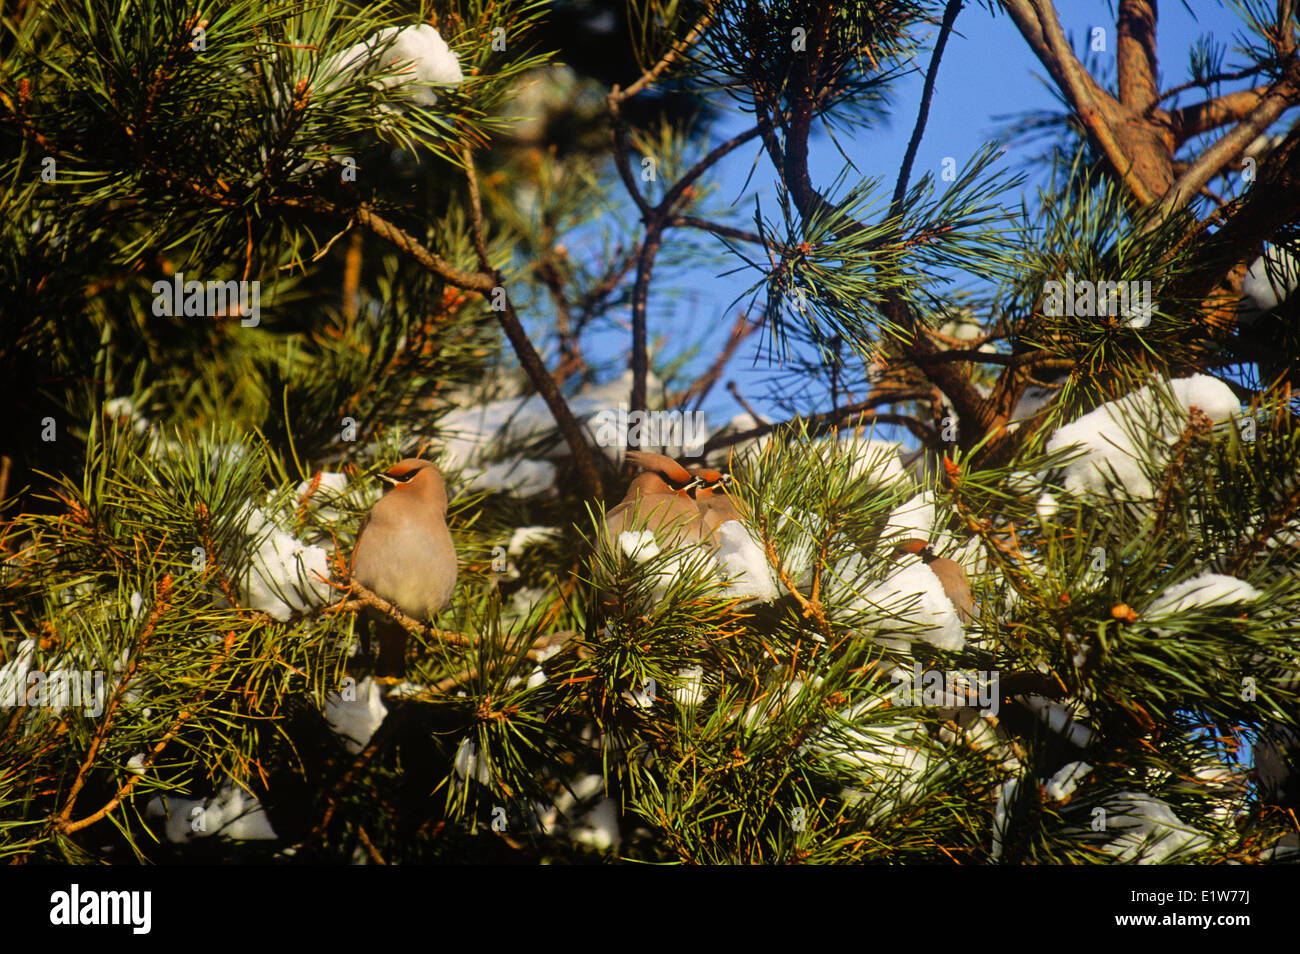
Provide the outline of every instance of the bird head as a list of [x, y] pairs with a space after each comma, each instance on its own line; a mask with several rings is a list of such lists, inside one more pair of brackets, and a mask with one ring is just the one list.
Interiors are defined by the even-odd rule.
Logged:
[[925, 563], [931, 562], [936, 556], [931, 546], [924, 539], [910, 538], [899, 543], [894, 550], [895, 557], [910, 554], [919, 555]]
[[383, 472], [376, 474], [376, 478], [385, 484], [384, 493], [397, 492], [413, 494], [428, 498], [430, 504], [445, 513], [447, 506], [447, 498], [445, 486], [440, 473], [432, 462], [416, 458], [408, 458], [399, 462]]
[[708, 468], [698, 467], [691, 470], [694, 477], [692, 488], [693, 496], [698, 498], [728, 493], [732, 480], [731, 475], [722, 473]]
[[627, 462], [640, 468], [642, 472], [633, 480], [633, 486], [628, 489], [630, 494], [635, 488], [648, 493], [686, 493], [696, 485], [697, 478], [679, 463], [666, 455], [639, 451], [628, 451], [626, 455]]

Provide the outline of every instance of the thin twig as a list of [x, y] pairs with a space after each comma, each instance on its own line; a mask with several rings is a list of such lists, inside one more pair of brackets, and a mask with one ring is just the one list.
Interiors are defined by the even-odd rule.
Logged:
[[377, 864], [387, 866], [388, 863], [373, 844], [364, 826], [358, 826], [357, 832], [359, 840], [365, 849], [369, 857]]
[[[815, 414], [797, 416], [785, 421], [768, 423], [737, 433], [715, 435], [706, 442], [702, 452], [707, 453], [712, 450], [754, 439], [784, 428], [792, 428], [801, 424], [809, 426], [809, 431], [815, 433], [839, 424], [852, 422], [855, 426], [873, 422], [905, 426], [929, 446], [936, 446], [935, 434], [911, 415], [875, 413], [869, 409], [883, 404], [922, 399], [930, 394], [930, 388], [913, 388], [874, 394], [863, 400], [834, 410]], [[762, 420], [735, 390], [734, 382], [729, 382], [728, 388], [747, 411], [758, 421]]]
[[[87, 753], [79, 768], [62, 809], [53, 819], [57, 827], [66, 832], [70, 829], [71, 819], [77, 800], [95, 763], [99, 750], [106, 738], [124, 693], [139, 666], [145, 650], [163, 614], [170, 608], [167, 602], [167, 596], [171, 586], [171, 576], [164, 576], [155, 589], [153, 607], [136, 644], [128, 666], [116, 686], [93, 736]], [[78, 827], [86, 827], [79, 822]]]
[[616, 106], [647, 88], [657, 81], [674, 62], [699, 39], [712, 23], [715, 15], [715, 3], [709, 3], [703, 14], [687, 34], [671, 46], [669, 50], [657, 62], [626, 89], [619, 89], [616, 85], [609, 95]]
[[1153, 108], [1160, 103], [1192, 88], [1206, 88], [1217, 83], [1235, 81], [1255, 75], [1267, 68], [1269, 64], [1261, 63], [1234, 73], [1218, 73], [1199, 80], [1191, 80], [1173, 87], [1160, 95], [1151, 108]]
[[749, 337], [763, 326], [763, 320], [751, 323], [747, 314], [742, 312], [738, 315], [726, 343], [707, 371], [694, 382], [681, 394], [667, 403], [685, 405], [694, 399], [694, 409], [698, 410], [740, 345]]
[[[504, 295], [504, 308], [494, 311], [523, 368], [548, 407], [571, 451], [582, 493], [590, 499], [600, 498], [602, 487], [594, 451], [589, 445], [581, 427], [556, 383], [523, 327], [508, 295]], [[468, 146], [463, 146], [461, 155], [470, 195], [473, 237], [481, 269], [491, 283], [489, 297], [495, 297], [499, 288], [504, 293], [500, 275], [491, 265], [485, 238], [480, 193], [472, 155]]]
[[963, 7], [963, 0], [949, 0], [926, 75], [914, 128], [905, 153], [890, 208], [890, 219], [896, 218], [901, 211], [911, 171], [926, 125], [940, 61], [957, 15]]

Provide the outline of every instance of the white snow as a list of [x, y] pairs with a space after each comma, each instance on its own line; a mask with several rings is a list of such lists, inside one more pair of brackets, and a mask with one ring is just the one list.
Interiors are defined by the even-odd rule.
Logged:
[[634, 707], [642, 709], [651, 709], [657, 700], [653, 690], [652, 683], [647, 683], [640, 686], [636, 686], [622, 692], [622, 698]]
[[104, 414], [122, 423], [130, 423], [135, 432], [142, 435], [148, 432], [152, 423], [138, 409], [129, 397], [119, 397], [105, 401], [103, 408]]
[[[851, 610], [874, 609], [880, 616], [872, 622], [883, 633], [898, 633], [904, 640], [925, 642], [941, 649], [956, 651], [965, 646], [965, 634], [954, 606], [946, 594], [938, 577], [916, 556], [900, 558], [900, 567], [878, 584], [857, 595], [847, 594], [847, 608]], [[855, 553], [837, 570], [841, 580], [851, 580], [860, 557]], [[890, 640], [878, 640], [887, 645], [895, 645]]]
[[652, 530], [621, 531], [617, 539], [618, 546], [622, 553], [630, 559], [640, 562], [645, 562], [659, 556], [661, 552]]
[[262, 537], [247, 574], [241, 585], [241, 602], [246, 607], [264, 612], [278, 620], [286, 620], [295, 613], [330, 601], [328, 554], [323, 547], [306, 544], [284, 531], [259, 508], [251, 508], [247, 530], [250, 535]]
[[[757, 458], [773, 439], [770, 431], [760, 436], [741, 441], [714, 451], [708, 457], [714, 466], [721, 467], [727, 464], [729, 459]], [[743, 433], [773, 423], [770, 419], [763, 417], [755, 417], [746, 412], [735, 416], [712, 436], [716, 436]]]
[[684, 709], [697, 706], [703, 702], [705, 695], [705, 689], [703, 681], [703, 667], [694, 666], [681, 668], [676, 672], [679, 682], [670, 689], [670, 693], [676, 704]]
[[947, 723], [939, 729], [938, 737], [947, 745], [951, 745], [960, 740], [964, 746], [975, 752], [980, 752], [998, 760], [997, 765], [1000, 770], [1006, 772], [1020, 771], [1021, 763], [1012, 746], [1005, 740], [999, 737], [997, 730], [997, 717], [989, 713], [983, 713], [969, 727], [952, 730]]
[[818, 733], [810, 744], [811, 750], [859, 776], [857, 787], [841, 792], [848, 804], [864, 803], [873, 806], [867, 817], [868, 821], [877, 821], [893, 810], [910, 804], [925, 787], [931, 773], [943, 770], [946, 763], [941, 759], [933, 759], [923, 747], [924, 730], [916, 723], [874, 724], [861, 722], [863, 716], [877, 705], [877, 699], [851, 707], [839, 714], [841, 722]]
[[860, 436], [851, 431], [842, 431], [834, 437], [822, 437], [809, 442], [808, 450], [816, 452], [824, 462], [828, 463], [836, 453], [850, 457], [849, 471], [855, 484], [888, 484], [904, 476], [905, 472], [899, 456], [900, 443]]
[[1014, 430], [1020, 422], [1033, 417], [1044, 408], [1051, 404], [1060, 390], [1032, 384], [1026, 387], [1011, 414], [1009, 418], [1012, 423], [1008, 425], [1008, 430]]
[[1239, 322], [1250, 323], [1265, 313], [1274, 309], [1300, 286], [1300, 263], [1283, 248], [1269, 247], [1264, 254], [1253, 261], [1242, 281], [1238, 312]]
[[717, 530], [719, 545], [715, 557], [721, 573], [727, 582], [721, 596], [728, 598], [739, 598], [767, 602], [777, 599], [780, 594], [774, 571], [769, 564], [766, 554], [749, 529], [739, 521], [732, 520], [722, 523]]
[[538, 142], [545, 132], [548, 117], [565, 110], [572, 101], [583, 94], [582, 83], [573, 68], [560, 63], [528, 70], [507, 95], [502, 114], [513, 119], [509, 134], [518, 141], [529, 143]]
[[937, 544], [941, 541], [931, 539], [931, 533], [936, 521], [936, 499], [933, 491], [925, 491], [898, 505], [889, 515], [881, 540], [899, 542], [911, 538], [923, 539], [931, 543]]
[[1009, 807], [1016, 794], [1020, 780], [1016, 778], [1010, 778], [1003, 782], [999, 789], [998, 797], [994, 811], [991, 853], [992, 859], [997, 860], [1001, 858], [1002, 852], [1002, 847], [1007, 831]]
[[383, 28], [362, 42], [350, 47], [323, 68], [324, 76], [343, 80], [351, 73], [364, 69], [375, 61], [381, 67], [402, 66], [400, 72], [376, 80], [373, 85], [380, 88], [407, 87], [410, 100], [420, 106], [431, 107], [437, 103], [437, 95], [427, 84], [456, 85], [464, 80], [458, 58], [434, 27], [427, 23], [414, 26]]
[[1050, 800], [1061, 802], [1070, 797], [1084, 778], [1093, 770], [1093, 766], [1083, 761], [1075, 761], [1067, 764], [1057, 771], [1046, 783], [1044, 787], [1045, 793]]
[[550, 540], [560, 535], [560, 528], [551, 526], [534, 525], [515, 528], [506, 547], [509, 556], [520, 556], [532, 545]]
[[[741, 718], [741, 725], [747, 731], [766, 730], [771, 721], [780, 717], [787, 709], [793, 705], [805, 688], [805, 683], [802, 679], [794, 678], [782, 685], [775, 683], [770, 685], [765, 696], [749, 706]], [[819, 688], [823, 681], [821, 677], [813, 676], [810, 682], [814, 689]]]
[[1120, 831], [1120, 835], [1101, 848], [1119, 863], [1159, 864], [1175, 858], [1182, 861], [1190, 853], [1208, 846], [1209, 841], [1203, 834], [1180, 821], [1167, 804], [1143, 792], [1123, 792], [1114, 797], [1107, 805], [1106, 831]]
[[[1228, 386], [1205, 374], [1168, 382], [1169, 390], [1183, 413], [1173, 416], [1158, 412], [1156, 395], [1151, 386], [1145, 386], [1115, 401], [1105, 403], [1056, 431], [1046, 446], [1050, 453], [1074, 447], [1077, 453], [1064, 465], [1065, 489], [1077, 498], [1103, 494], [1112, 475], [1132, 496], [1149, 499], [1154, 493], [1153, 483], [1141, 463], [1148, 458], [1162, 462], [1184, 427], [1189, 407], [1195, 406], [1214, 422], [1224, 421], [1239, 410], [1239, 402]], [[1039, 514], [1048, 517], [1054, 511], [1055, 501], [1040, 501]]]
[[1222, 825], [1229, 824], [1245, 810], [1250, 777], [1248, 770], [1241, 764], [1232, 765], [1218, 762], [1199, 765], [1190, 774], [1190, 779], [1179, 779], [1176, 783], [1177, 788], [1190, 791], [1197, 791], [1208, 796], [1208, 817]]
[[454, 771], [463, 779], [475, 778], [480, 784], [487, 785], [491, 780], [491, 770], [488, 760], [479, 756], [476, 743], [468, 737], [461, 741], [455, 754], [454, 761]]
[[1164, 589], [1152, 602], [1141, 616], [1148, 620], [1179, 615], [1195, 609], [1224, 606], [1259, 600], [1264, 595], [1250, 584], [1232, 577], [1209, 572], [1205, 572]]
[[[559, 439], [554, 419], [542, 396], [535, 395], [530, 397], [515, 397], [453, 409], [439, 419], [438, 430], [444, 441], [444, 454], [450, 470], [479, 465], [512, 445], [547, 444], [543, 452], [546, 457], [563, 457], [569, 454], [568, 444]], [[570, 410], [579, 421], [584, 421], [603, 411], [617, 410], [620, 402], [626, 402], [631, 388], [631, 371], [616, 380], [590, 389], [580, 395], [569, 399]], [[624, 449], [621, 445], [601, 448], [611, 460], [620, 460]]]
[[710, 551], [707, 547], [689, 543], [678, 543], [662, 549], [649, 530], [621, 532], [617, 539], [618, 549], [630, 559], [640, 563], [652, 562], [656, 573], [653, 596], [660, 600], [675, 583], [686, 576], [699, 576], [719, 583], [716, 592], [719, 597], [761, 601], [776, 600], [781, 594], [774, 569], [769, 566], [765, 553], [746, 526], [738, 520], [721, 523], [717, 531], [719, 543], [717, 551]]
[[[727, 583], [724, 596], [751, 598], [760, 601], [768, 601], [778, 598], [783, 591], [778, 572], [771, 564], [757, 534], [739, 521], [726, 521], [718, 527], [717, 536], [720, 542], [715, 558]], [[788, 513], [778, 511], [780, 518], [769, 531], [776, 541], [784, 541], [784, 546], [775, 542], [786, 575], [797, 587], [809, 584], [815, 549], [815, 536], [822, 522], [814, 516], [800, 511]]]
[[[785, 574], [798, 586], [807, 588], [811, 583], [812, 570], [817, 548], [817, 540], [824, 532], [824, 522], [815, 514], [798, 510], [788, 512], [777, 509], [780, 518], [772, 532]], [[771, 572], [775, 578], [776, 570], [772, 567]]]
[[157, 796], [146, 805], [146, 818], [165, 819], [165, 838], [172, 843], [183, 843], [197, 838], [212, 837], [243, 841], [278, 839], [258, 799], [246, 794], [242, 788], [228, 781], [211, 799], [194, 800], [175, 797]]
[[1019, 697], [1031, 711], [1035, 712], [1039, 718], [1049, 729], [1063, 736], [1072, 744], [1080, 748], [1087, 748], [1098, 736], [1096, 732], [1075, 718], [1075, 713], [1067, 706], [1035, 694], [1028, 694]]
[[[307, 506], [314, 509], [319, 519], [332, 523], [342, 519], [344, 514], [334, 505], [348, 496], [350, 480], [346, 474], [335, 472], [321, 472], [316, 488], [307, 500]], [[312, 486], [314, 478], [301, 481], [295, 489], [293, 499], [295, 506], [299, 504]]]
[[621, 842], [618, 807], [613, 799], [606, 797], [584, 816], [582, 823], [573, 830], [572, 837], [575, 842], [591, 847], [599, 851], [617, 850]]
[[388, 710], [383, 700], [380, 688], [372, 677], [367, 676], [354, 686], [347, 687], [343, 692], [329, 692], [325, 694], [323, 713], [332, 731], [341, 738], [349, 752], [356, 754], [363, 750], [384, 719]]
[[538, 651], [535, 657], [538, 663], [544, 662], [561, 651], [564, 647], [563, 643], [557, 643]]
[[568, 816], [572, 815], [576, 807], [587, 802], [605, 789], [604, 777], [595, 773], [590, 773], [572, 781], [556, 798], [554, 803], [557, 810], [562, 814]]
[[485, 469], [467, 468], [462, 474], [462, 478], [468, 480], [467, 490], [505, 493], [520, 498], [530, 497], [550, 491], [554, 486], [557, 474], [556, 466], [548, 461], [517, 459], [493, 463]]

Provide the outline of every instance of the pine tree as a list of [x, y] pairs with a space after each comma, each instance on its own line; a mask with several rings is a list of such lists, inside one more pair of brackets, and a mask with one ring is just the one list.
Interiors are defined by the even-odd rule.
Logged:
[[[1076, 53], [1049, 0], [860, 3], [636, 0], [609, 21], [637, 60], [628, 80], [602, 86], [608, 63], [577, 74], [548, 46], [571, 11], [527, 0], [371, 4], [54, 0], [6, 12], [0, 59], [5, 435], [0, 667], [0, 857], [15, 861], [513, 861], [1070, 863], [1294, 859], [1300, 700], [1300, 433], [1294, 397], [1300, 133], [1274, 131], [1300, 101], [1296, 10], [1243, 3], [1238, 47], [1208, 39], [1190, 51], [1187, 83], [1160, 88], [1154, 2], [1118, 0], [1112, 81], [1097, 56]], [[913, 169], [944, 58], [962, 18], [989, 17], [1022, 35], [1060, 94], [1061, 113], [1020, 116], [1009, 136], [1051, 136], [1037, 197], [995, 145], [932, 172]], [[747, 341], [772, 361], [767, 407], [710, 434], [700, 450], [738, 511], [701, 547], [603, 529], [627, 485], [626, 445], [689, 454], [680, 437], [642, 441], [643, 411], [697, 412]], [[462, 567], [453, 603], [433, 621], [412, 619], [350, 579], [349, 560], [379, 472], [416, 454], [439, 461], [453, 492], [448, 518]], [[753, 276], [722, 354], [692, 378], [693, 343], [669, 338], [678, 268], [702, 263]], [[900, 167], [816, 182], [809, 156], [893, 117], [913, 124]], [[383, 613], [411, 633], [406, 682], [386, 690], [375, 678], [361, 610]], [[747, 219], [714, 200], [722, 160], [755, 148], [772, 187]], [[965, 567], [977, 611], [965, 621], [928, 561], [934, 553]], [[906, 70], [925, 77], [917, 103], [895, 95]]]

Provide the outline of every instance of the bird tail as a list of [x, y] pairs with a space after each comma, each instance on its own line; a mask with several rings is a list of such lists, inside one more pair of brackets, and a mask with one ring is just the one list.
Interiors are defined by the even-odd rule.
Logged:
[[375, 665], [375, 678], [385, 681], [398, 681], [405, 677], [405, 653], [408, 634], [405, 628], [392, 621], [376, 620], [371, 624], [379, 645], [378, 658]]

